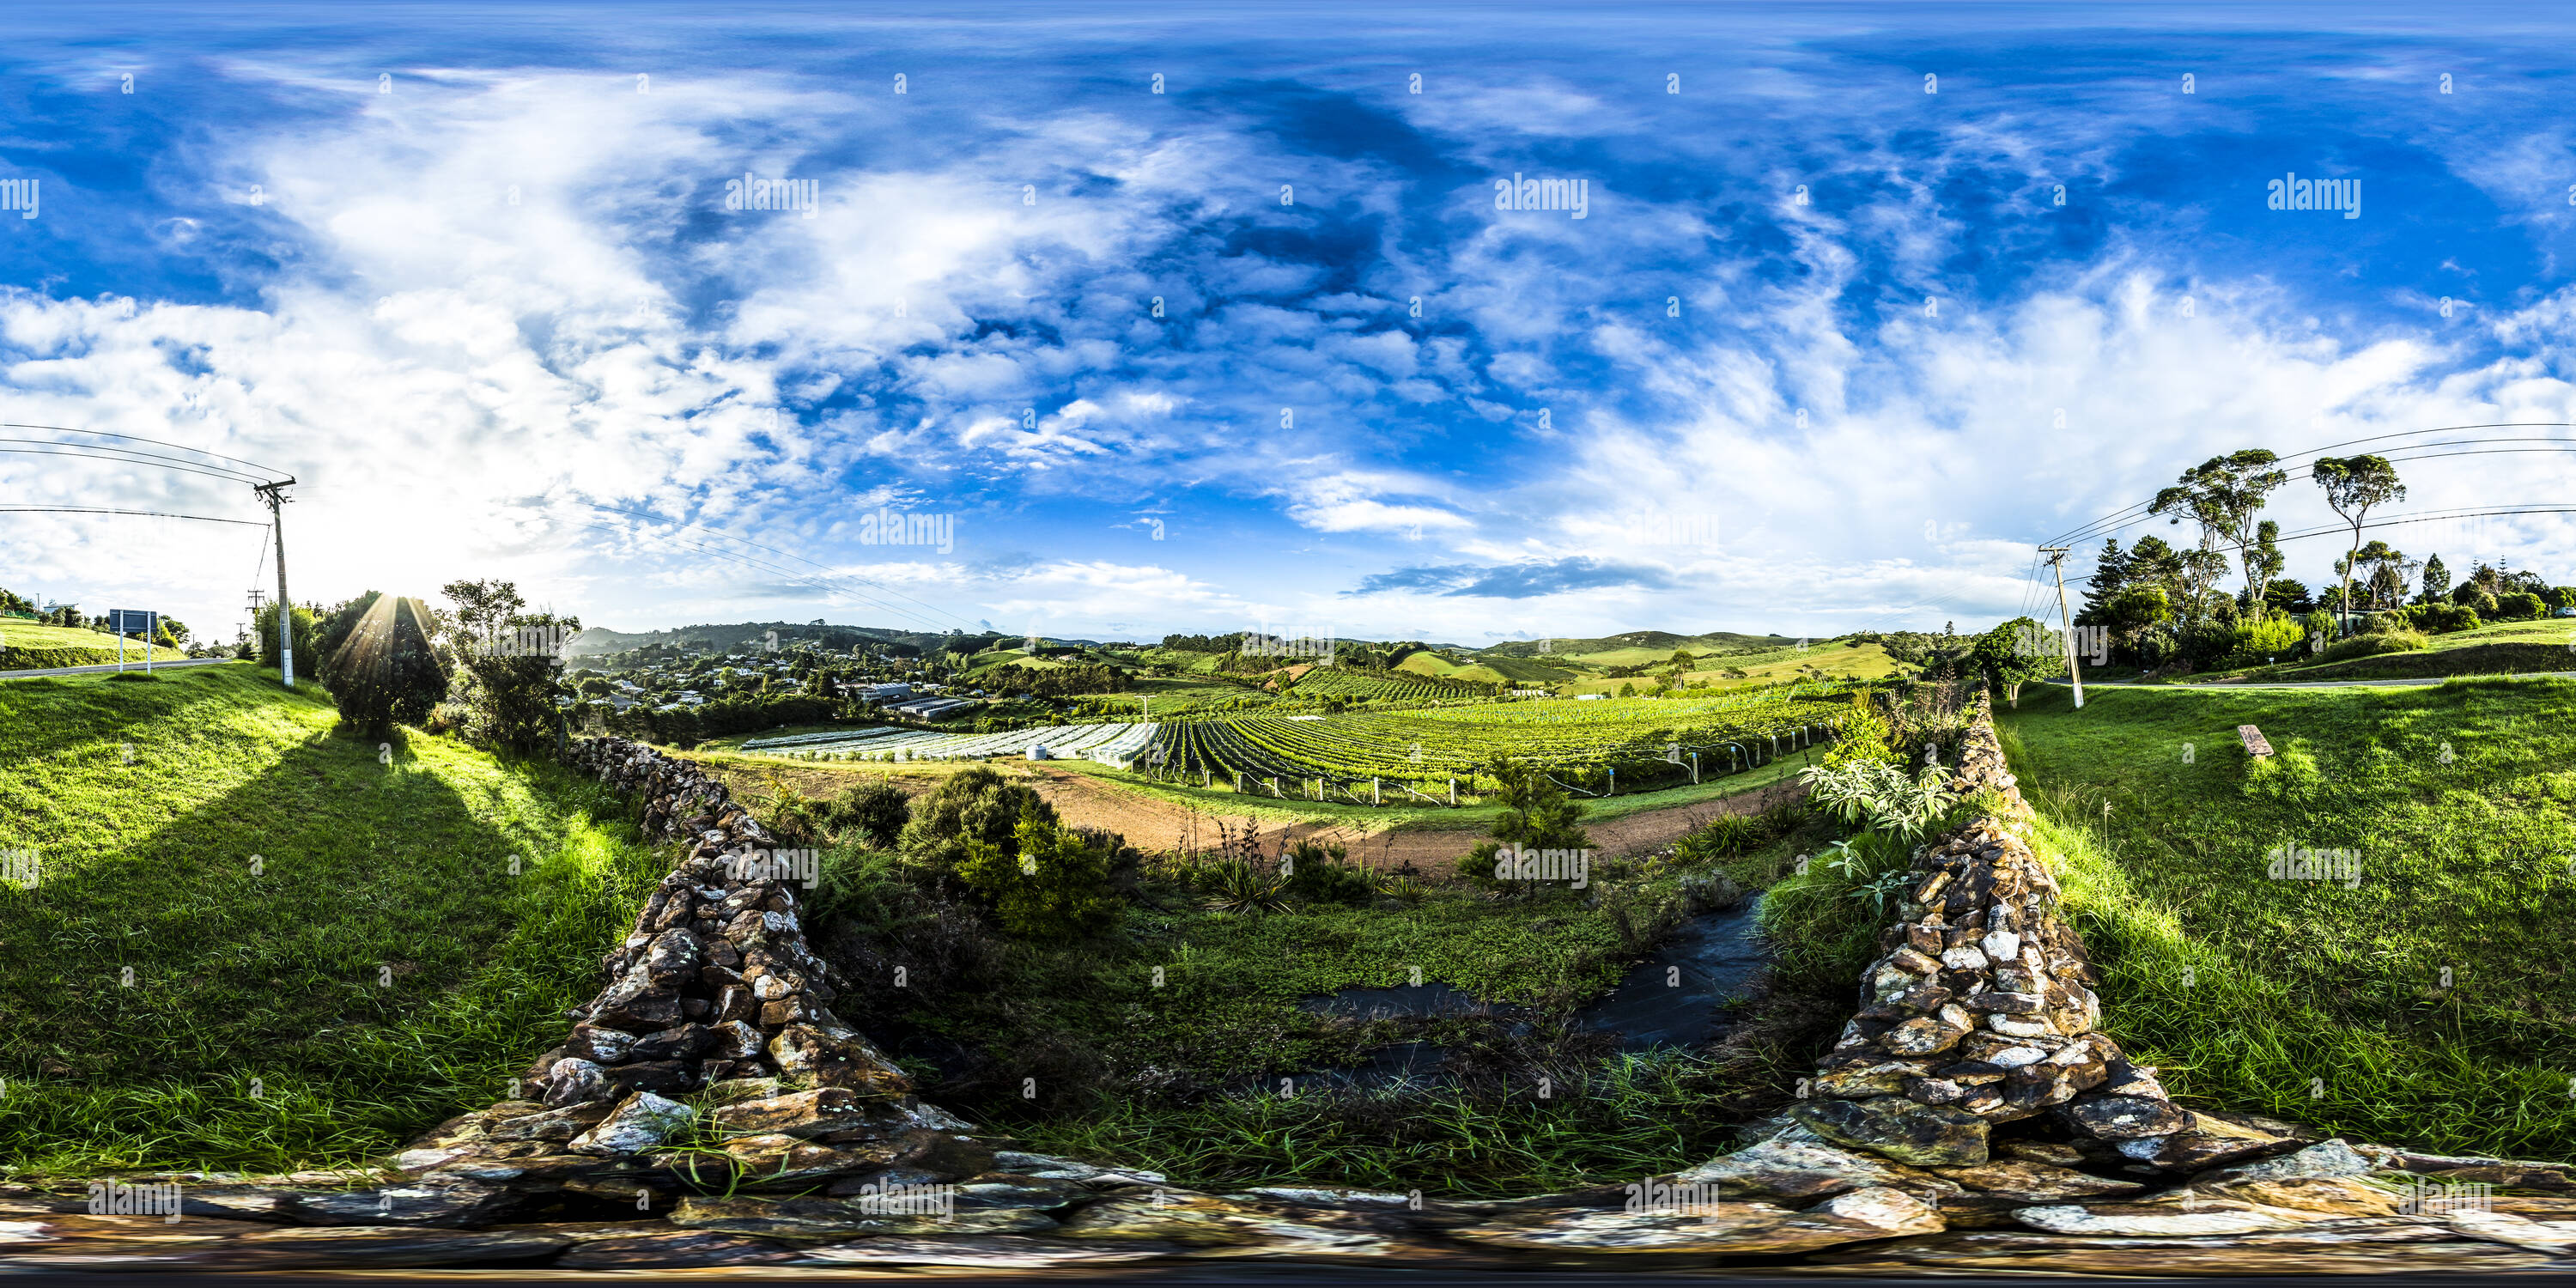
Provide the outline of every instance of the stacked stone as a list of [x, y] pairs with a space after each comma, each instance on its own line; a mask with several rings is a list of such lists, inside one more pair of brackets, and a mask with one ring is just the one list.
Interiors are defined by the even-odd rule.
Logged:
[[2093, 970], [2078, 934], [2058, 913], [2060, 888], [2023, 838], [2031, 816], [2006, 765], [1982, 696], [1952, 783], [1961, 794], [1993, 793], [1996, 810], [1916, 854], [1916, 877], [1863, 980], [1859, 1010], [1822, 1063], [1812, 1099], [1796, 1115], [1822, 1136], [1912, 1163], [1959, 1166], [1986, 1162], [1991, 1127], [2048, 1113], [2077, 1137], [2140, 1162], [2199, 1156], [2191, 1141], [2196, 1117], [2170, 1103], [2152, 1068], [2135, 1066], [2103, 1032]]
[[725, 1079], [776, 1077], [789, 1087], [842, 1088], [863, 1096], [902, 1096], [910, 1090], [905, 1078], [857, 1032], [831, 1014], [835, 971], [808, 950], [799, 924], [794, 889], [770, 854], [775, 843], [727, 790], [694, 766], [621, 738], [585, 740], [567, 751], [567, 763], [642, 798], [646, 834], [690, 841], [689, 854], [649, 897], [630, 935], [602, 961], [610, 983], [596, 998], [568, 1013], [576, 1022], [568, 1042], [539, 1058], [526, 1075], [549, 1107], [621, 1100], [637, 1092], [686, 1093]]

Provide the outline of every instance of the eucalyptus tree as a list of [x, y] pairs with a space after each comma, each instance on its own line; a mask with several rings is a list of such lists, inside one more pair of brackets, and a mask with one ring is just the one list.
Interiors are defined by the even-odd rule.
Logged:
[[2370, 509], [2405, 498], [2406, 488], [2385, 456], [2362, 454], [2344, 458], [2322, 457], [2312, 465], [2312, 476], [2324, 493], [2329, 506], [2353, 529], [2343, 574], [2344, 586], [2341, 598], [2342, 626], [2348, 630], [2351, 595], [2351, 573], [2361, 550], [2360, 534]]

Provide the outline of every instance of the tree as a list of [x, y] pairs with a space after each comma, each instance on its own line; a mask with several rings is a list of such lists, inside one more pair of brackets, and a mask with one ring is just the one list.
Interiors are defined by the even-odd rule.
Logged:
[[32, 602], [5, 588], [0, 588], [0, 612], [31, 613], [35, 612], [35, 606]]
[[441, 592], [457, 608], [451, 618], [436, 618], [442, 649], [455, 666], [457, 696], [467, 711], [461, 730], [467, 740], [521, 754], [535, 754], [553, 736], [559, 717], [558, 701], [573, 697], [561, 680], [561, 661], [554, 644], [582, 629], [577, 617], [546, 612], [530, 613], [511, 581], [497, 580], [448, 582]]
[[2262, 588], [2259, 592], [2249, 595], [2245, 602], [2248, 608], [2258, 607], [2258, 600], [2269, 592], [2269, 588], [2286, 566], [2286, 560], [2277, 543], [2280, 529], [2277, 521], [2263, 520], [2257, 528], [2255, 549], [2248, 558], [2255, 575], [2253, 584]]
[[1581, 823], [1586, 807], [1566, 795], [1541, 768], [1505, 761], [1494, 764], [1489, 771], [1500, 783], [1497, 799], [1503, 809], [1490, 828], [1491, 840], [1480, 843], [1469, 856], [1458, 861], [1460, 872], [1476, 878], [1493, 881], [1498, 857], [1507, 845], [1534, 850], [1588, 851], [1592, 843]]
[[2324, 492], [2328, 504], [2352, 529], [2342, 598], [2345, 628], [2349, 626], [2351, 561], [2361, 547], [2360, 534], [2369, 511], [2378, 506], [2403, 499], [2407, 491], [2390, 462], [2380, 455], [2362, 454], [2344, 458], [2320, 457], [2312, 467], [2312, 476]]
[[338, 706], [342, 723], [370, 741], [390, 738], [395, 724], [416, 724], [425, 719], [448, 691], [449, 677], [437, 653], [430, 617], [418, 601], [370, 593], [363, 612], [340, 646], [325, 658], [319, 674]]
[[[325, 658], [317, 646], [319, 625], [315, 611], [309, 606], [294, 606], [290, 617], [293, 651], [307, 669]], [[271, 602], [261, 606], [254, 615], [253, 638], [258, 650], [259, 666], [274, 670], [281, 666], [277, 625], [277, 604]]]
[[2002, 690], [2012, 706], [2017, 709], [2018, 691], [2023, 684], [2053, 677], [2065, 669], [2060, 635], [2026, 616], [2010, 620], [1978, 637], [1971, 655], [1987, 685]]
[[990, 901], [1004, 932], [1025, 940], [1065, 942], [1098, 933], [1114, 922], [1118, 906], [1110, 885], [1111, 849], [1061, 824], [1052, 808], [1036, 805], [1025, 809], [1015, 822], [1009, 846], [975, 837], [965, 839], [966, 856], [955, 869], [962, 883]]
[[2451, 574], [2437, 553], [2425, 562], [2421, 576], [2421, 595], [2418, 602], [2427, 603], [2441, 602], [2446, 596], [2451, 584]]
[[2122, 551], [2117, 538], [2107, 538], [2102, 551], [2097, 554], [2095, 567], [2083, 592], [2084, 606], [2075, 619], [2077, 624], [2092, 625], [2105, 624], [2103, 616], [2110, 602], [2126, 587], [2130, 574], [2130, 556]]
[[[2247, 449], [2212, 458], [2180, 475], [2177, 484], [2159, 491], [2149, 508], [2152, 514], [2193, 517], [2202, 529], [2201, 551], [2218, 554], [2223, 568], [2222, 543], [2240, 554], [2246, 581], [2245, 604], [2253, 603], [2264, 575], [2258, 565], [2262, 555], [2256, 543], [2256, 519], [2268, 494], [2286, 482], [2287, 474], [2277, 468], [2278, 457], [2265, 449]], [[2196, 560], [2185, 568], [2194, 580], [2189, 600], [2194, 617], [2200, 616], [2202, 592], [2210, 583], [2210, 565]]]
[[2306, 614], [2313, 606], [2310, 590], [2305, 583], [2295, 579], [2277, 578], [2267, 582], [2263, 593], [2263, 604], [2266, 609], [2300, 615]]

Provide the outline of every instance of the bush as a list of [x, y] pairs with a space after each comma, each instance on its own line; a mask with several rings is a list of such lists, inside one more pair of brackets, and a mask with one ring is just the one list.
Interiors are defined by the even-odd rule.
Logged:
[[[318, 644], [319, 624], [312, 610], [298, 606], [293, 609], [291, 619], [292, 644], [299, 675], [312, 677], [323, 660]], [[275, 603], [264, 604], [254, 615], [251, 640], [257, 651], [259, 663], [263, 668], [275, 670], [280, 665], [279, 646]]]
[[394, 724], [420, 725], [444, 697], [450, 681], [432, 642], [430, 621], [419, 601], [403, 598], [389, 601], [371, 591], [365, 607], [356, 612], [338, 647], [321, 666], [320, 679], [333, 696], [342, 722], [369, 741], [390, 738]]
[[1329, 849], [1312, 842], [1298, 844], [1288, 857], [1287, 872], [1283, 885], [1287, 892], [1311, 902], [1357, 904], [1366, 903], [1373, 894], [1373, 884], [1365, 869], [1346, 861], [1346, 850], [1338, 845]]
[[2497, 598], [2474, 582], [2468, 582], [2457, 587], [2452, 593], [2451, 599], [2454, 604], [2469, 608], [2484, 619], [2495, 620], [2500, 608]]
[[1868, 703], [1867, 691], [1855, 693], [1854, 710], [1839, 716], [1835, 722], [1838, 736], [1822, 758], [1823, 765], [1834, 767], [1862, 761], [1896, 762], [1899, 758], [1892, 744], [1892, 731], [1887, 722]]
[[1044, 821], [1056, 821], [1057, 814], [1032, 788], [1009, 781], [993, 768], [979, 765], [954, 775], [926, 797], [900, 831], [898, 846], [906, 856], [941, 873], [956, 871], [970, 856], [971, 841], [999, 849], [1007, 857], [1016, 858], [1017, 831], [1021, 817], [1034, 811]]
[[2458, 604], [2437, 602], [2415, 606], [2408, 615], [2416, 629], [2439, 633], [2450, 633], [2475, 629], [2483, 624], [2478, 614], [2470, 608]]
[[2326, 662], [2337, 662], [2372, 656], [2427, 649], [2430, 640], [2420, 632], [2401, 629], [2382, 633], [2358, 634], [2328, 647], [2320, 656]]
[[2547, 608], [2538, 595], [2527, 592], [2515, 592], [2497, 598], [2495, 616], [2501, 620], [2526, 620], [2542, 616]]
[[827, 825], [836, 831], [856, 831], [871, 848], [883, 849], [895, 846], [911, 816], [909, 797], [887, 780], [876, 780], [846, 789], [828, 805], [825, 816]]
[[1066, 941], [1097, 934], [1115, 921], [1118, 905], [1110, 883], [1111, 857], [1108, 848], [1063, 825], [1051, 809], [1029, 792], [1029, 805], [1015, 822], [1008, 847], [975, 836], [962, 839], [967, 856], [955, 867], [960, 881], [990, 902], [1003, 931], [1015, 937], [1039, 941]]
[[2293, 656], [2305, 637], [2302, 624], [2285, 613], [2275, 612], [2260, 620], [2241, 622], [2233, 631], [2231, 652], [2225, 664], [2229, 668], [2265, 665], [2275, 659]]

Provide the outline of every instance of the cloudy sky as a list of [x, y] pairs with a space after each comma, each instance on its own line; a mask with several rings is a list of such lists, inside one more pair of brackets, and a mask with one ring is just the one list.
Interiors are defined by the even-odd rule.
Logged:
[[[299, 601], [505, 575], [537, 600], [619, 629], [773, 618], [1116, 638], [1255, 627], [1482, 642], [1645, 628], [1795, 632], [1987, 623], [2036, 604], [2032, 547], [2134, 503], [2211, 453], [2570, 434], [2576, 156], [2568, 24], [2455, 6], [2424, 22], [2365, 6], [1409, 5], [19, 6], [0, 54], [0, 181], [0, 309], [0, 420], [55, 429], [0, 431], [1, 502], [260, 518], [248, 486], [163, 465], [50, 454], [55, 444], [169, 443], [293, 475], [288, 566]], [[156, 607], [229, 638], [267, 552], [261, 529], [173, 519], [0, 512], [0, 586], [88, 607]], [[2570, 503], [2576, 457], [2545, 442], [2516, 455], [2418, 451], [2403, 512]], [[2393, 526], [2381, 535], [2416, 555], [2501, 558], [2576, 582], [2565, 515]], [[2292, 176], [2358, 181], [2358, 213], [2267, 209], [2267, 182]], [[1497, 208], [1513, 179], [1579, 183], [1580, 210]], [[2334, 521], [2302, 482], [2274, 503], [2294, 532]], [[2294, 543], [2289, 574], [2322, 581], [2338, 548]], [[747, 183], [791, 194], [786, 209], [729, 209]], [[2513, 422], [2545, 428], [2424, 436], [2442, 427]]]

